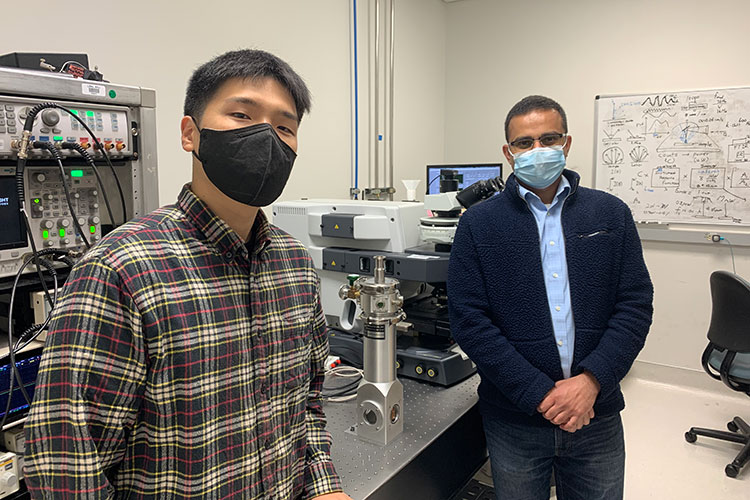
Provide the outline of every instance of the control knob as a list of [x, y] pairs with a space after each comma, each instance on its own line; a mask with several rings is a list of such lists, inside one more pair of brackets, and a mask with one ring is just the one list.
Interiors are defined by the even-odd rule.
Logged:
[[42, 112], [41, 118], [44, 123], [49, 126], [54, 126], [58, 124], [60, 120], [60, 116], [58, 112], [52, 109], [47, 109]]
[[0, 477], [0, 483], [6, 488], [10, 488], [14, 486], [19, 481], [15, 473], [9, 472], [4, 472]]

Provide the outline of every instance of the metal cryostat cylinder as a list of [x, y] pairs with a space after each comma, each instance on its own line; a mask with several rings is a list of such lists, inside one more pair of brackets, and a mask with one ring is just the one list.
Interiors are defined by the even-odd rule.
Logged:
[[385, 445], [403, 431], [403, 387], [396, 377], [396, 325], [406, 317], [402, 309], [403, 299], [398, 289], [399, 281], [385, 277], [385, 256], [375, 256], [374, 278], [363, 278], [350, 277], [350, 285], [341, 286], [339, 295], [343, 300], [356, 299], [363, 312], [361, 317], [364, 326], [363, 353], [364, 376], [359, 386], [357, 394], [357, 436], [366, 441]]

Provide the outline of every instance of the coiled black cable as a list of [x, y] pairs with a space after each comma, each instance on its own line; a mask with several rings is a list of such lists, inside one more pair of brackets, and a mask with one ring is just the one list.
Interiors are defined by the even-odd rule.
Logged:
[[81, 156], [92, 168], [97, 179], [98, 184], [101, 190], [102, 194], [108, 214], [113, 225], [115, 224], [114, 218], [108, 197], [99, 172], [92, 157], [90, 155], [86, 149], [77, 143], [64, 142], [60, 145], [64, 149], [71, 149], [77, 151]]
[[75, 228], [87, 249], [90, 249], [90, 244], [86, 237], [80, 224], [77, 215], [74, 210], [67, 179], [66, 173], [62, 164], [62, 160], [55, 145], [49, 142], [42, 142], [36, 141], [32, 143], [34, 148], [45, 148], [57, 162], [59, 166], [63, 189]]
[[[77, 120], [80, 124], [88, 133], [96, 147], [102, 154], [107, 164], [110, 168], [114, 177], [121, 201], [123, 214], [123, 223], [127, 221], [127, 212], [125, 199], [121, 184], [115, 169], [109, 157], [105, 148], [103, 147], [94, 133], [82, 119], [76, 114], [54, 102], [45, 102], [36, 105], [29, 110], [24, 124], [24, 131], [31, 132], [35, 116], [41, 111], [45, 109], [54, 108], [64, 111]], [[113, 226], [116, 226], [115, 221], [112, 221]], [[19, 166], [21, 162], [21, 158], [19, 156]], [[27, 162], [23, 159], [24, 166]]]
[[27, 258], [17, 272], [14, 281], [10, 300], [8, 316], [8, 341], [10, 368], [8, 397], [4, 414], [0, 424], [0, 431], [4, 428], [10, 409], [14, 387], [14, 380], [18, 380], [19, 387], [27, 403], [31, 406], [31, 399], [25, 389], [21, 375], [17, 368], [15, 360], [15, 351], [13, 343], [13, 307], [19, 280], [25, 269], [32, 261], [36, 265], [45, 267], [53, 278], [54, 290], [54, 299], [49, 299], [52, 305], [56, 302], [58, 286], [57, 273], [51, 262], [38, 254], [34, 253], [31, 257]]

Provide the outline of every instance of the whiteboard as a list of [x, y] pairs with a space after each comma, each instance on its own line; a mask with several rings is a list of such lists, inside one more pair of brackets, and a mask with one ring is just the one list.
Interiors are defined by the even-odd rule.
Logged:
[[750, 87], [637, 95], [597, 96], [595, 118], [595, 186], [609, 192], [627, 202], [636, 221], [645, 222], [750, 225]]

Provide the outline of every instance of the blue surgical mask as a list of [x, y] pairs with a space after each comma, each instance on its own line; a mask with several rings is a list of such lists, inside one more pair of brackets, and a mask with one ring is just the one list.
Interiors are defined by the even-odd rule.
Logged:
[[552, 146], [533, 149], [518, 155], [513, 155], [514, 159], [514, 173], [517, 179], [528, 186], [539, 189], [543, 189], [548, 187], [553, 184], [561, 174], [566, 164], [566, 160], [562, 146]]

